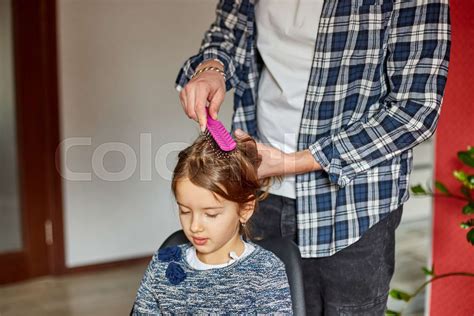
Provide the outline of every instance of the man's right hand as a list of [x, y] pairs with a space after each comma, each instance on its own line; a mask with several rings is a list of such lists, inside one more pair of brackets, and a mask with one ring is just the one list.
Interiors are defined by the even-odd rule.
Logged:
[[[209, 101], [209, 113], [212, 118], [217, 119], [217, 115], [225, 97], [226, 90], [224, 77], [218, 72], [209, 70], [201, 73], [188, 82], [180, 93], [179, 97], [184, 111], [188, 117], [198, 122], [202, 131], [205, 131], [207, 120], [205, 108]], [[218, 61], [210, 60], [201, 64], [195, 71], [209, 66], [216, 67], [224, 71], [222, 66]]]

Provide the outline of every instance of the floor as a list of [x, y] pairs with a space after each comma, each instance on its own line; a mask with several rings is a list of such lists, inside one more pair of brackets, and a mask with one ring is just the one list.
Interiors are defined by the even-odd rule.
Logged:
[[[140, 278], [145, 268], [144, 263], [124, 268], [117, 268], [102, 272], [72, 275], [57, 278], [47, 277], [8, 286], [0, 287], [0, 316], [22, 316], [27, 315], [44, 316], [74, 316], [79, 315], [98, 316], [127, 315], [131, 307]], [[401, 224], [397, 233], [397, 261], [395, 274], [391, 286], [411, 293], [425, 279], [420, 267], [425, 266], [429, 247], [428, 228], [424, 221], [420, 223], [413, 222]], [[420, 294], [418, 298], [405, 307], [403, 315], [423, 315], [424, 309], [424, 296]], [[404, 307], [397, 302], [389, 300], [389, 308], [398, 309]]]
[[104, 272], [80, 274], [56, 278], [48, 277], [0, 288], [0, 316], [23, 316], [27, 315], [42, 316], [68, 316], [85, 315], [89, 316], [126, 315], [131, 308], [140, 278], [146, 266], [141, 264], [123, 268], [116, 268]]

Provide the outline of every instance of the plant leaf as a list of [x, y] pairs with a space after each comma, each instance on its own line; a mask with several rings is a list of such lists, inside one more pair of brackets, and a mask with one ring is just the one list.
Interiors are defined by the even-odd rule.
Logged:
[[460, 227], [463, 229], [470, 229], [468, 228], [474, 227], [474, 218], [472, 218], [467, 221], [463, 222], [460, 223]]
[[459, 170], [455, 170], [454, 172], [453, 170], [453, 176], [458, 180], [463, 183], [466, 183], [467, 181], [467, 176], [465, 172]]
[[448, 190], [444, 184], [438, 181], [435, 181], [435, 187], [442, 193], [449, 195], [451, 195], [451, 194]]
[[463, 185], [461, 188], [461, 193], [470, 200], [472, 200], [471, 194], [471, 190], [467, 187]]
[[461, 151], [459, 152], [458, 153], [458, 158], [466, 165], [470, 167], [474, 167], [474, 154], [472, 154], [468, 151]]
[[472, 155], [474, 155], [474, 146], [468, 146], [467, 148], [467, 152]]
[[469, 188], [470, 189], [474, 189], [474, 175], [470, 175], [467, 177], [467, 181]]
[[471, 228], [469, 232], [467, 233], [466, 237], [469, 243], [470, 242], [474, 247], [474, 228]]
[[411, 190], [413, 194], [418, 195], [426, 195], [427, 193], [420, 183], [419, 185], [411, 186]]
[[401, 316], [401, 314], [402, 313], [398, 312], [391, 310], [386, 310], [385, 312], [385, 316]]
[[433, 271], [429, 269], [426, 267], [422, 267], [422, 270], [426, 276], [433, 276]]
[[407, 302], [411, 299], [411, 295], [407, 293], [396, 289], [392, 289], [391, 291], [390, 289], [389, 295], [393, 298], [398, 300], [402, 300]]
[[468, 204], [463, 207], [463, 214], [467, 215], [474, 214], [474, 202], [469, 202]]

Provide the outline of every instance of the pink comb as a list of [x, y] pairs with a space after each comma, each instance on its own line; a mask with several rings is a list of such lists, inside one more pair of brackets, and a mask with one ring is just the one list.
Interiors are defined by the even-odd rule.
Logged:
[[224, 126], [219, 120], [214, 120], [209, 114], [208, 109], [206, 106], [207, 120], [207, 129], [209, 133], [222, 151], [227, 152], [231, 151], [235, 149], [237, 145], [231, 135]]

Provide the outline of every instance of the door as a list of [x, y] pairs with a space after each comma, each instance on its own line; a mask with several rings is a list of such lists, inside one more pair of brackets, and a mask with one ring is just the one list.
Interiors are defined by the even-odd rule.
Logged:
[[0, 0], [0, 203], [0, 284], [21, 280], [37, 276], [62, 272], [64, 268], [64, 259], [61, 204], [60, 176], [56, 170], [55, 155], [56, 147], [59, 142], [58, 121], [55, 10], [55, 1]]

